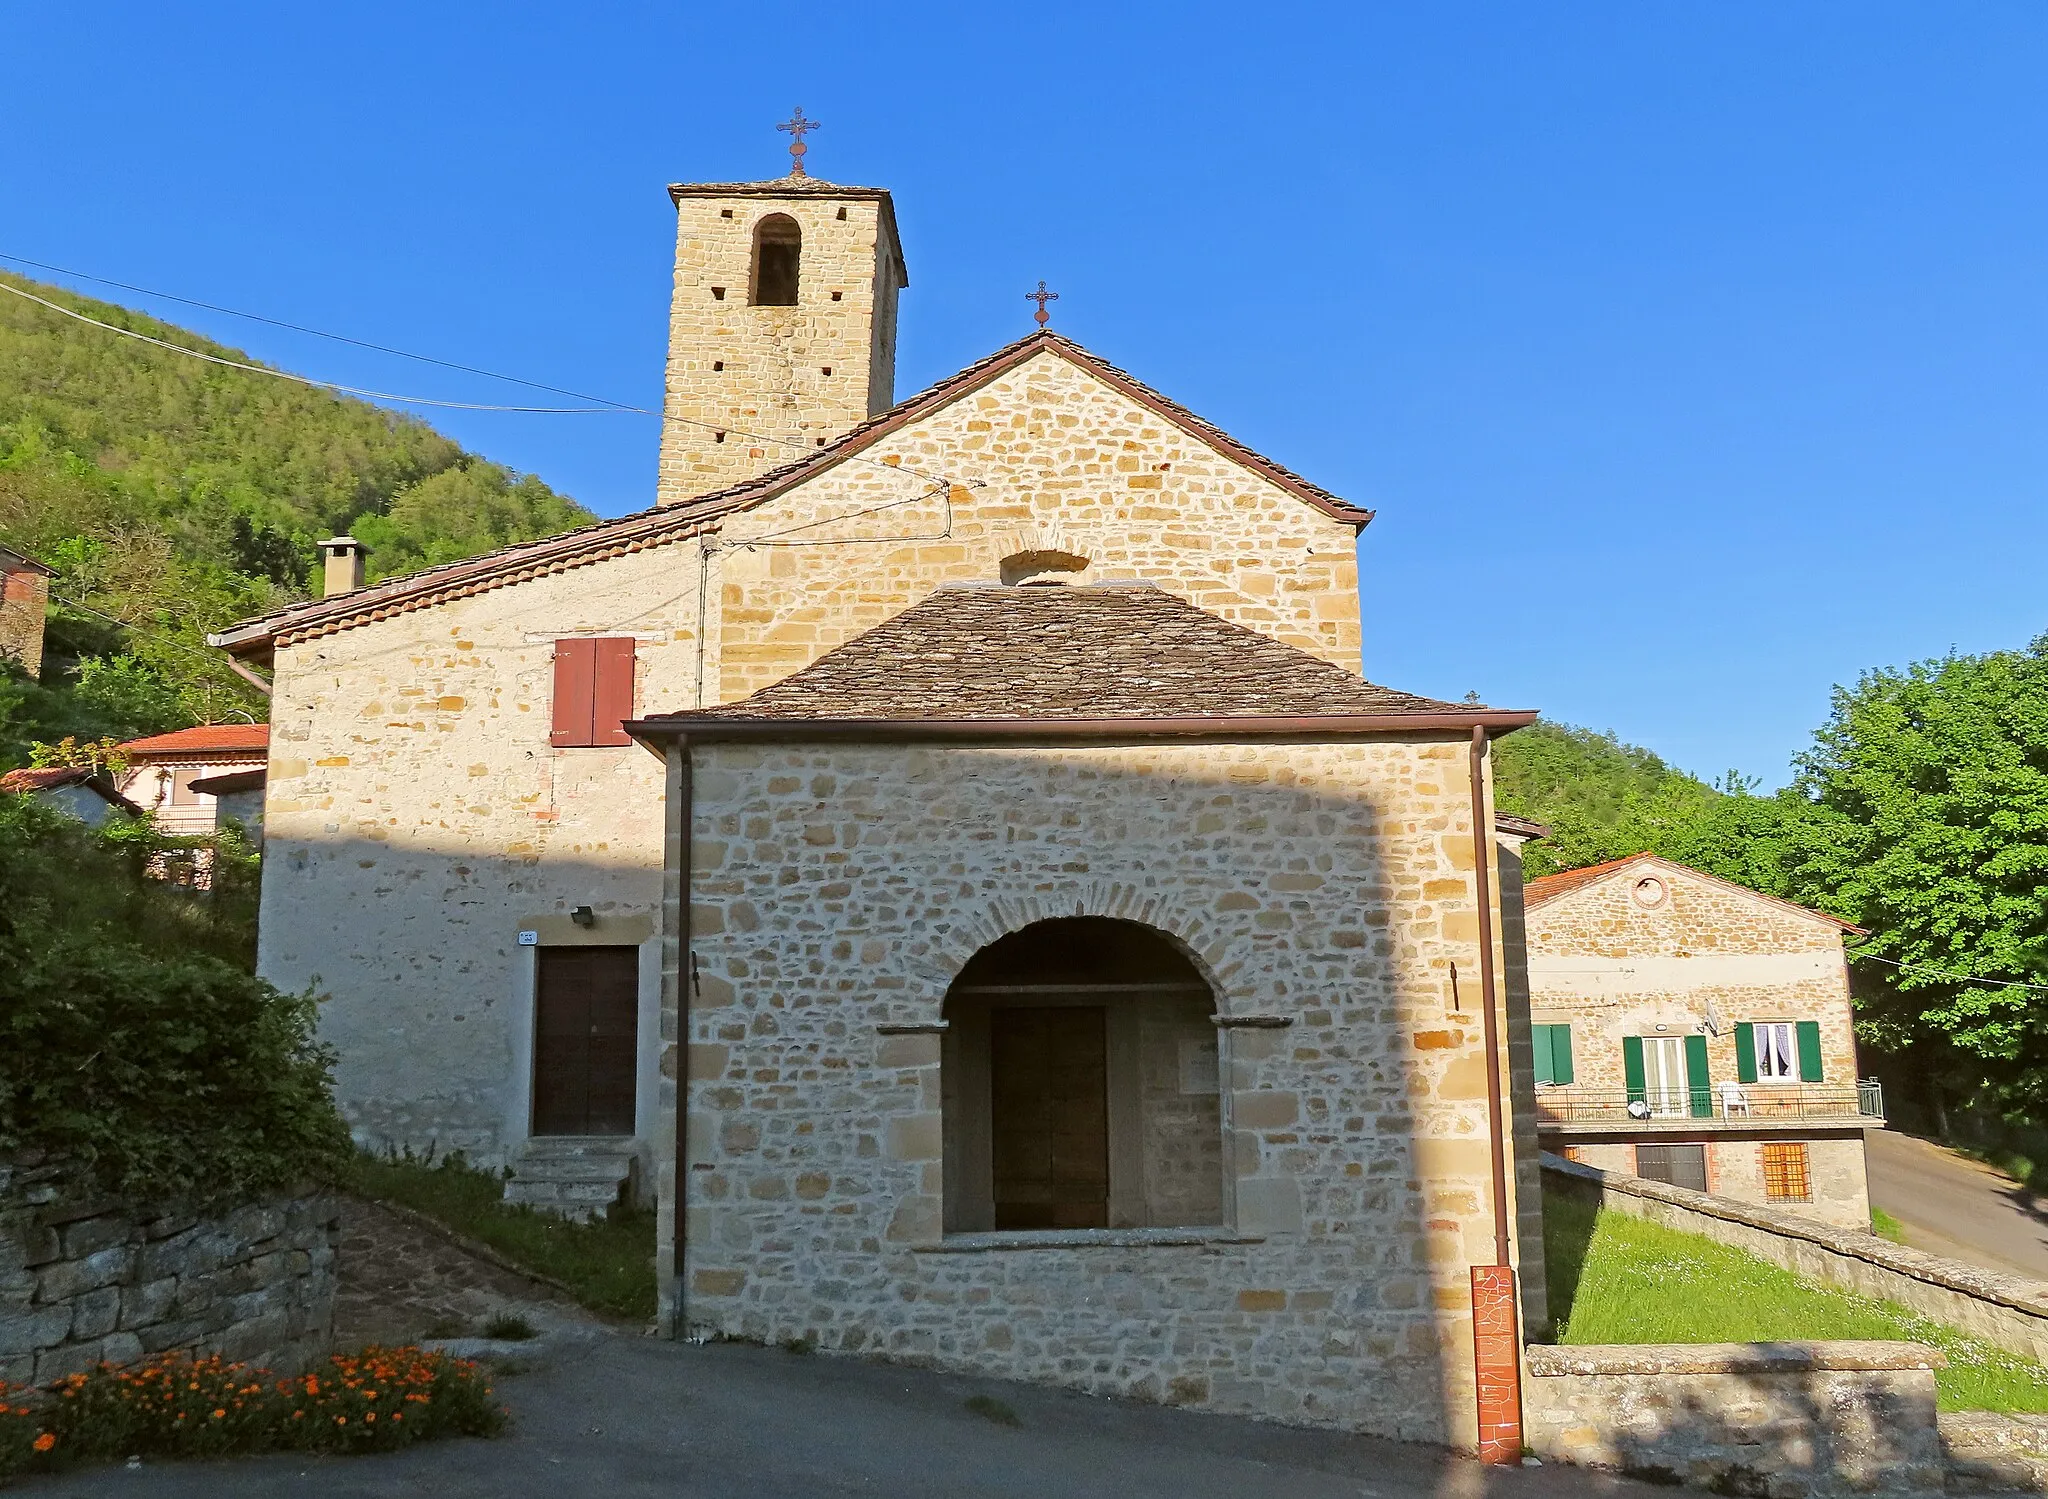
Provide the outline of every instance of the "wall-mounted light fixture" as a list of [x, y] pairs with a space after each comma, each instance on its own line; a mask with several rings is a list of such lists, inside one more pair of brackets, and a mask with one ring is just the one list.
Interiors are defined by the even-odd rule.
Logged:
[[571, 921], [578, 926], [584, 928], [594, 927], [596, 919], [593, 909], [588, 905], [574, 907], [571, 913]]

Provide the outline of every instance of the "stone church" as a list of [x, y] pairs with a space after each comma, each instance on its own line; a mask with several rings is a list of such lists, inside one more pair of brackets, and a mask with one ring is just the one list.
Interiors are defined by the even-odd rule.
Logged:
[[1525, 1027], [1498, 995], [1501, 906], [1486, 745], [1534, 716], [1410, 696], [1362, 678], [1354, 543], [1371, 517], [1045, 326], [900, 402], [893, 375], [898, 298], [910, 282], [889, 193], [805, 176], [681, 187], [657, 505], [569, 533], [363, 587], [354, 543], [332, 543], [329, 595], [238, 625], [215, 642], [274, 675], [260, 969], [284, 989], [319, 988], [342, 1104], [360, 1140], [511, 1168], [510, 1196], [576, 1210], [630, 1191], [658, 1205], [663, 1327], [677, 1335], [787, 1340], [1307, 1423], [1484, 1446], [1516, 1373], [1512, 1287], [1471, 1267], [1520, 1265], [1528, 1320], [1542, 1321], [1540, 1242], [1523, 1242], [1533, 1159]]

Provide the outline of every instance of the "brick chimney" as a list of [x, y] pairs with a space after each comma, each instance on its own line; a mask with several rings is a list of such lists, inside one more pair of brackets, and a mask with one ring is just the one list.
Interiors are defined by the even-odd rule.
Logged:
[[364, 585], [366, 549], [356, 538], [344, 535], [334, 537], [320, 543], [324, 561], [323, 597], [332, 597], [359, 589]]

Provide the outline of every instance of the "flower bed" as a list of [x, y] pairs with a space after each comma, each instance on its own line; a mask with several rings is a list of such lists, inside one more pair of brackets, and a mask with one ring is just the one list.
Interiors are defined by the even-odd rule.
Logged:
[[486, 1375], [473, 1363], [409, 1347], [334, 1356], [314, 1372], [290, 1378], [222, 1359], [169, 1355], [126, 1366], [103, 1365], [38, 1391], [0, 1386], [0, 1475], [141, 1455], [196, 1459], [282, 1450], [338, 1452], [380, 1451], [442, 1436], [492, 1436], [503, 1429], [507, 1413], [494, 1403]]

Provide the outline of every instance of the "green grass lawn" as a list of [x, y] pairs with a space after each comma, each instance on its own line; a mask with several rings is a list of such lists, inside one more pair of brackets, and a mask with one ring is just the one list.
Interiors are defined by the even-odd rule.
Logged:
[[1936, 1374], [1940, 1409], [2048, 1412], [2048, 1369], [1895, 1305], [1817, 1286], [1741, 1251], [1618, 1213], [1599, 1211], [1560, 1192], [1546, 1197], [1544, 1240], [1551, 1312], [1562, 1344], [1638, 1344], [1866, 1339], [1914, 1341], [1939, 1348], [1951, 1363]]
[[652, 1317], [656, 1309], [654, 1266], [655, 1215], [650, 1211], [614, 1210], [609, 1217], [582, 1224], [502, 1201], [503, 1179], [494, 1173], [472, 1169], [455, 1156], [430, 1166], [416, 1160], [360, 1157], [349, 1186], [361, 1196], [413, 1208], [491, 1247], [514, 1262], [553, 1278], [572, 1288], [580, 1301], [597, 1311], [629, 1318]]

